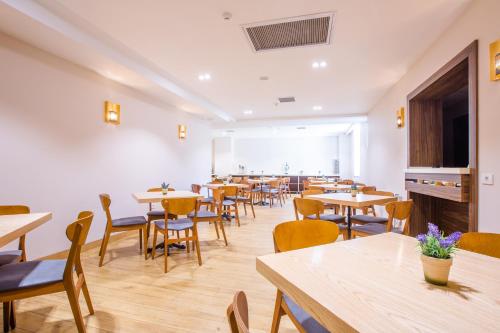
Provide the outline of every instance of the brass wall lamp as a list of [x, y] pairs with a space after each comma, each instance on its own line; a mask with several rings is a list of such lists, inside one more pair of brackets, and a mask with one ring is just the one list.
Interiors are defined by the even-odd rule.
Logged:
[[111, 103], [110, 101], [105, 101], [104, 104], [104, 121], [111, 124], [115, 125], [119, 125], [120, 123], [120, 104]]
[[396, 113], [397, 118], [396, 119], [397, 128], [404, 128], [405, 124], [405, 116], [404, 107], [401, 107]]

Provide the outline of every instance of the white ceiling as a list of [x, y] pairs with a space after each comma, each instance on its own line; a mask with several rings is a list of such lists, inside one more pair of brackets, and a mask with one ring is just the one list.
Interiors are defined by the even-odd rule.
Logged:
[[[19, 8], [20, 2], [13, 0], [0, 0], [0, 29], [119, 81], [156, 96], [181, 109], [227, 120], [232, 118], [237, 120], [344, 116], [366, 114], [370, 109], [465, 8], [470, 0], [273, 0], [257, 0], [247, 1], [225, 0], [198, 1], [192, 0], [41, 0], [34, 2], [67, 22], [63, 27], [48, 24], [55, 18], [38, 17], [37, 22], [26, 23], [28, 15], [33, 21], [35, 15]], [[253, 53], [241, 27], [247, 23], [332, 11], [336, 14], [331, 45]], [[297, 103], [275, 106], [276, 98], [294, 95]], [[324, 60], [329, 64], [325, 69], [313, 70], [310, 65], [317, 60]], [[94, 38], [93, 43], [83, 41], [74, 30], [86, 33]], [[212, 80], [200, 83], [198, 74], [209, 72]], [[223, 20], [222, 15], [226, 11], [233, 13], [230, 21]], [[313, 105], [322, 105], [322, 111], [312, 111]], [[245, 116], [243, 110], [253, 109], [253, 115]], [[271, 77], [267, 82], [258, 80], [263, 75]]]
[[347, 134], [352, 127], [352, 124], [348, 123], [332, 123], [334, 124], [329, 124], [290, 126], [291, 125], [250, 127], [238, 127], [230, 129], [215, 129], [213, 132], [214, 137], [218, 137], [229, 136], [237, 138], [255, 138], [284, 137], [312, 137], [335, 136], [343, 134]]

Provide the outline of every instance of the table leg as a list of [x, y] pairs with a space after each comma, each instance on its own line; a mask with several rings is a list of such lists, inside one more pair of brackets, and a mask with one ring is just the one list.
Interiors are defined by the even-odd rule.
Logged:
[[348, 239], [351, 239], [351, 206], [347, 206], [347, 223], [348, 235]]

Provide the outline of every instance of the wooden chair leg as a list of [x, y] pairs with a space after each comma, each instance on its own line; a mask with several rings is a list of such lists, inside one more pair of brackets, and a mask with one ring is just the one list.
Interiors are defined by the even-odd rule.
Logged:
[[156, 258], [155, 257], [156, 251], [157, 233], [157, 230], [158, 232], [156, 225], [154, 226], [153, 235], [152, 252], [152, 259]]
[[140, 229], [138, 230], [139, 234], [139, 245], [140, 253], [142, 254], [143, 247], [142, 244], [142, 229]]
[[143, 242], [144, 256], [145, 260], [147, 260], [148, 250], [147, 251], [148, 245], [148, 228], [146, 224], [142, 229], [143, 237]]
[[25, 239], [25, 235], [22, 235], [19, 240], [19, 250], [23, 251], [22, 252], [21, 257], [21, 262], [25, 262], [27, 261], [26, 252]]
[[[85, 277], [84, 277], [82, 286], [82, 290], [88, 309], [90, 314], [93, 315], [94, 313], [93, 305], [91, 300], [90, 295], [87, 284], [86, 283]], [[82, 272], [81, 274], [83, 274]]]
[[104, 237], [103, 241], [101, 245], [101, 254], [99, 263], [99, 267], [102, 267], [104, 258], [105, 256], [108, 243], [110, 237], [110, 233], [108, 232], [107, 231]]
[[222, 232], [226, 247], [228, 244], [226, 236], [225, 231], [223, 224], [222, 219], [218, 222], [216, 222], [215, 223], [217, 226], [217, 223], [220, 223], [220, 227]]
[[217, 222], [215, 222], [214, 225], [217, 237], [217, 239], [220, 239], [219, 231], [218, 229]]
[[235, 213], [235, 217], [239, 228], [240, 224], [240, 220], [239, 215], [237, 202], [234, 207]]
[[255, 218], [255, 214], [253, 202], [251, 200], [250, 204], [253, 216], [253, 218]]
[[164, 273], [167, 273], [168, 266], [167, 266], [168, 248], [168, 240], [167, 236], [168, 232], [165, 232], [164, 237], [165, 235], [164, 242]]
[[76, 293], [74, 286], [70, 283], [66, 283], [65, 286], [66, 291], [68, 298], [72, 311], [77, 328], [79, 333], [85, 333], [86, 331], [84, 323], [79, 304], [78, 300], [78, 296]]
[[16, 322], [15, 305], [15, 301], [11, 301], [10, 304], [10, 327], [11, 329], [15, 329], [16, 327]]
[[243, 204], [245, 216], [247, 216], [247, 210], [245, 201], [243, 201]]
[[186, 229], [185, 231], [186, 245], [186, 249], [187, 253], [190, 253], [189, 235], [189, 229]]
[[278, 333], [281, 318], [283, 314], [282, 305], [283, 296], [282, 292], [278, 289], [275, 302], [275, 306], [273, 316], [271, 331], [269, 332], [274, 333]]
[[4, 302], [3, 305], [3, 320], [4, 332], [9, 332], [10, 330], [10, 320], [11, 306], [11, 302]]
[[193, 226], [193, 236], [195, 241], [196, 247], [196, 251], [198, 259], [198, 263], [201, 267], [202, 264], [202, 261], [201, 256], [199, 242], [198, 235], [197, 226], [195, 223]]

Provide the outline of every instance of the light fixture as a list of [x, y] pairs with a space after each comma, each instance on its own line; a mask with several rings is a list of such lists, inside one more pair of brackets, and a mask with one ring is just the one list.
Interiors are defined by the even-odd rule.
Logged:
[[118, 125], [120, 124], [120, 104], [111, 103], [110, 101], [105, 101], [104, 104], [104, 121], [111, 124]]
[[203, 73], [198, 75], [198, 79], [201, 81], [207, 81], [211, 79], [211, 75], [208, 73]]
[[397, 127], [398, 128], [404, 128], [405, 122], [405, 120], [404, 107], [401, 107], [396, 113], [397, 117], [396, 121]]
[[314, 106], [313, 105], [313, 110], [318, 111], [322, 110], [322, 106], [318, 105]]
[[182, 140], [186, 139], [187, 135], [187, 129], [186, 125], [178, 125], [178, 137], [181, 141]]
[[490, 80], [495, 81], [500, 80], [500, 40], [498, 40], [490, 44]]
[[253, 113], [253, 111], [251, 110], [244, 110], [243, 113], [245, 115], [252, 115]]
[[312, 63], [312, 67], [315, 69], [321, 68], [325, 68], [327, 65], [326, 61], [316, 61]]

